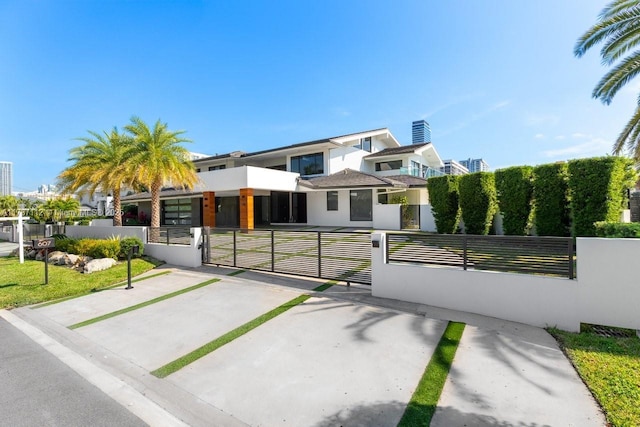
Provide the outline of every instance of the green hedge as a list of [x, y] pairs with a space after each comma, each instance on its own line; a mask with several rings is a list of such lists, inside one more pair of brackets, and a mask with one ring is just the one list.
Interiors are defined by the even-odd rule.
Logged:
[[533, 175], [534, 221], [537, 235], [542, 236], [569, 236], [570, 232], [570, 207], [568, 197], [568, 184], [567, 163], [555, 163], [536, 166], [533, 170]]
[[451, 234], [456, 233], [461, 214], [459, 203], [459, 192], [458, 190], [459, 184], [457, 176], [448, 175], [444, 176], [428, 178], [427, 185], [431, 207], [438, 233], [447, 234]]
[[465, 232], [469, 234], [488, 235], [491, 228], [493, 217], [497, 211], [497, 203], [495, 183], [495, 177], [493, 173], [487, 172], [478, 172], [473, 174], [464, 175], [459, 178], [459, 188], [461, 212], [465, 227]]
[[533, 173], [533, 167], [527, 166], [516, 166], [504, 169], [500, 169], [495, 172], [495, 182], [498, 199], [499, 209], [503, 216], [503, 229], [505, 235], [527, 235], [531, 217], [533, 190], [533, 185], [532, 181]]
[[640, 223], [627, 223], [607, 222], [601, 221], [594, 224], [597, 237], [618, 238], [640, 238]]
[[595, 158], [573, 160], [568, 163], [570, 200], [573, 219], [573, 236], [596, 236], [596, 231], [594, 223], [599, 221], [618, 222], [622, 210], [626, 204], [626, 191], [633, 183], [634, 172], [632, 160], [621, 157], [601, 157]]
[[133, 255], [134, 259], [143, 255], [144, 247], [142, 240], [136, 237], [125, 237], [120, 240], [120, 247], [119, 258], [123, 259], [127, 258], [129, 250], [133, 246], [139, 246], [139, 251], [137, 255]]

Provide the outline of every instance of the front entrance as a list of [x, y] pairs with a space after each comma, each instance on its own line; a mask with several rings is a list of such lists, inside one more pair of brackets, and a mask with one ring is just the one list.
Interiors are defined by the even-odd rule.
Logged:
[[271, 223], [307, 223], [307, 197], [306, 193], [295, 193], [271, 191]]

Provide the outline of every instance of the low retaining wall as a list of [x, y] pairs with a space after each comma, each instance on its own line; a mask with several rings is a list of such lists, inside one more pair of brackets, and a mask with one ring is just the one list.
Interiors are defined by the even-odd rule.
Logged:
[[372, 294], [376, 296], [470, 312], [541, 327], [554, 326], [567, 331], [579, 331], [581, 322], [640, 329], [640, 318], [638, 306], [640, 299], [640, 284], [628, 270], [640, 253], [640, 239], [611, 239], [577, 238], [578, 259], [577, 280], [531, 275], [455, 269], [447, 267], [434, 267], [414, 264], [386, 263], [385, 233], [375, 233], [371, 239], [381, 241], [380, 247], [372, 247]]

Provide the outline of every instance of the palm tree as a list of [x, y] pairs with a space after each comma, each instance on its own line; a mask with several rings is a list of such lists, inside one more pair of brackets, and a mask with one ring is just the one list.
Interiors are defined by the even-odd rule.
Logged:
[[[574, 49], [574, 53], [577, 57], [581, 57], [594, 45], [605, 42], [600, 52], [603, 64], [610, 66], [617, 63], [600, 81], [593, 90], [592, 97], [601, 100], [604, 104], [609, 105], [616, 93], [640, 72], [640, 50], [635, 49], [640, 45], [640, 0], [614, 0], [601, 11], [598, 22], [579, 38]], [[640, 96], [634, 113], [614, 143], [613, 150], [614, 154], [620, 154], [626, 146], [629, 151], [636, 160], [640, 160]]]
[[17, 198], [11, 195], [0, 196], [0, 216], [14, 216], [18, 213], [19, 203]]
[[119, 132], [115, 126], [109, 133], [100, 134], [89, 130], [90, 137], [78, 138], [79, 141], [85, 142], [85, 144], [71, 149], [69, 160], [75, 163], [66, 169], [57, 177], [63, 193], [86, 192], [92, 195], [98, 190], [113, 194], [114, 218], [114, 226], [122, 226], [120, 194], [122, 188], [127, 185], [134, 186], [135, 181], [129, 154], [133, 147], [131, 138]]
[[135, 143], [131, 154], [130, 161], [136, 167], [135, 174], [136, 181], [150, 190], [151, 194], [151, 227], [156, 228], [160, 226], [160, 192], [163, 186], [168, 184], [189, 189], [193, 188], [198, 179], [193, 165], [189, 160], [189, 151], [179, 144], [192, 141], [181, 136], [185, 131], [169, 131], [166, 124], [158, 120], [152, 129], [142, 120], [138, 117], [134, 116], [125, 128], [132, 136]]

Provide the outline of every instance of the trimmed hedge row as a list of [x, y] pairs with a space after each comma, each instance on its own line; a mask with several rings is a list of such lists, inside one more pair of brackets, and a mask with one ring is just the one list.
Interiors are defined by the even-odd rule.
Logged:
[[601, 221], [594, 224], [597, 237], [618, 238], [640, 238], [640, 223], [622, 223]]
[[467, 234], [488, 234], [494, 214], [499, 210], [503, 213], [504, 232], [508, 235], [526, 235], [533, 215], [538, 236], [596, 236], [596, 228], [594, 223], [599, 221], [616, 222], [627, 203], [627, 189], [634, 185], [637, 174], [632, 160], [621, 157], [600, 157], [538, 166], [534, 168], [527, 166], [507, 168], [492, 173], [482, 172], [455, 177], [449, 176], [430, 178], [427, 183], [437, 230], [441, 233], [455, 233], [461, 214]]
[[139, 254], [133, 257], [138, 257], [142, 255], [144, 246], [141, 240], [136, 237], [127, 237], [120, 239], [116, 238], [108, 239], [97, 239], [85, 238], [79, 239], [69, 238], [63, 235], [55, 235], [55, 249], [61, 251], [94, 258], [105, 258], [122, 259], [126, 258], [129, 250], [132, 246], [136, 245], [140, 247]]
[[529, 166], [517, 166], [495, 171], [495, 180], [498, 199], [498, 203], [500, 211], [503, 215], [503, 227], [505, 235], [526, 235], [528, 231], [530, 223], [532, 208], [533, 186], [533, 168]]
[[460, 220], [461, 214], [459, 203], [459, 187], [458, 176], [450, 175], [429, 178], [427, 182], [427, 186], [432, 207], [432, 211], [438, 233], [445, 234], [452, 234], [456, 232]]

